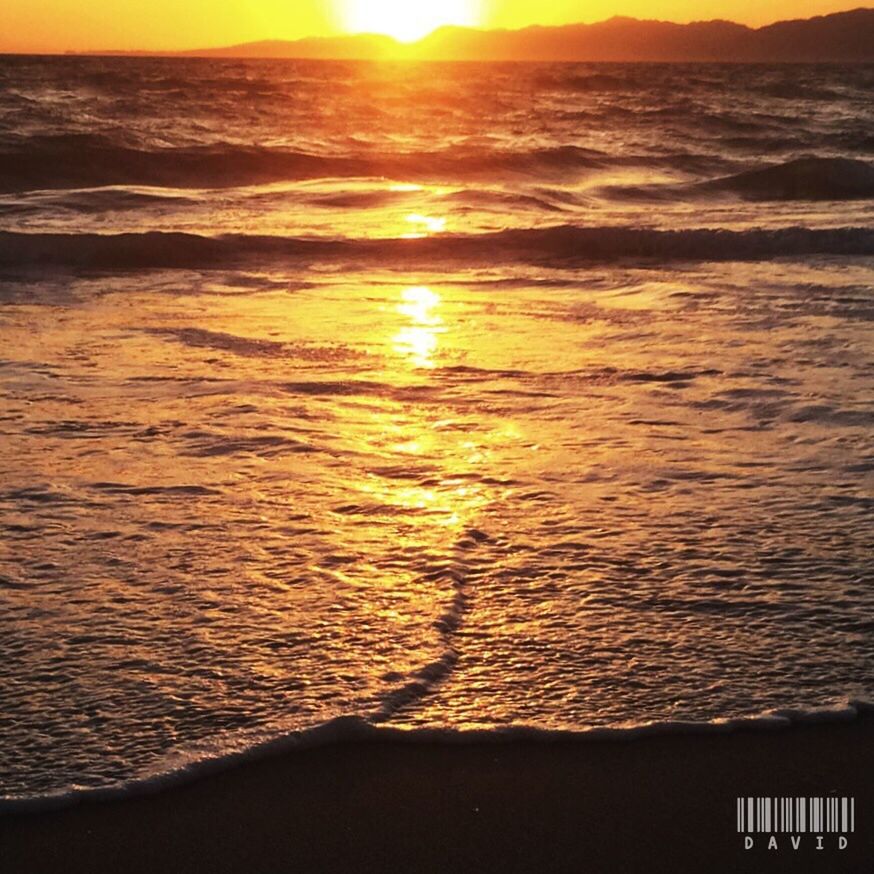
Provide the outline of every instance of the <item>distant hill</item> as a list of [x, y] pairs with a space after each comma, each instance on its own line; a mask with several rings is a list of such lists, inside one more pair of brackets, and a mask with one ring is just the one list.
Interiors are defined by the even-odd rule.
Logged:
[[169, 53], [178, 56], [224, 57], [370, 59], [411, 57], [440, 60], [494, 60], [799, 62], [849, 62], [874, 61], [874, 9], [861, 9], [801, 20], [784, 21], [756, 29], [721, 20], [683, 24], [618, 17], [595, 24], [576, 24], [553, 27], [534, 26], [519, 30], [484, 30], [444, 26], [413, 45], [404, 45], [387, 36], [361, 35], [250, 43], [228, 47]]
[[842, 61], [874, 60], [874, 9], [859, 10], [802, 20], [781, 22], [757, 29], [726, 21], [712, 21], [681, 24], [618, 17], [592, 25], [578, 24], [559, 27], [531, 27], [517, 31], [479, 31], [445, 27], [426, 37], [419, 46], [425, 56], [474, 59], [629, 61], [745, 61], [749, 62]]
[[376, 59], [395, 55], [402, 46], [391, 37], [373, 34], [356, 35], [333, 37], [315, 37], [292, 41], [264, 41], [248, 43], [223, 48], [203, 49], [172, 54], [190, 56], [249, 58], [257, 57], [264, 58], [346, 59]]

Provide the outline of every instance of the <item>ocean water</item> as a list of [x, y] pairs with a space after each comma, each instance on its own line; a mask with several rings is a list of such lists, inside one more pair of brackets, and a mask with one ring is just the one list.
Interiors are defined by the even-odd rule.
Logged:
[[398, 64], [147, 59], [1, 58], [0, 87], [0, 795], [8, 800], [125, 786], [326, 726], [432, 732], [582, 731], [738, 720], [765, 714], [833, 710], [874, 694], [874, 588], [871, 541], [874, 402], [874, 67], [676, 65]]

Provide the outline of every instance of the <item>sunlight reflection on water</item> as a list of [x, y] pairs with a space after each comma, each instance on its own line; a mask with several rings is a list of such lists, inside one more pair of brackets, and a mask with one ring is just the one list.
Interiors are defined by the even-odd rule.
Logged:
[[438, 293], [423, 285], [404, 289], [401, 293], [401, 302], [396, 306], [397, 312], [410, 321], [395, 334], [393, 341], [395, 350], [418, 368], [435, 368], [434, 358], [439, 345], [439, 335], [447, 331], [442, 318], [436, 311], [442, 299]]

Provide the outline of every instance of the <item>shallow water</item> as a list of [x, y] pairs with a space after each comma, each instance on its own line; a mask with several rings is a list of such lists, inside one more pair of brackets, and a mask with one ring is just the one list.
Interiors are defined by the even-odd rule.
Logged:
[[874, 673], [871, 570], [874, 260], [865, 125], [871, 69], [494, 65], [424, 66], [55, 59], [2, 61], [5, 166], [0, 197], [0, 501], [0, 786], [5, 796], [112, 785], [169, 768], [181, 750], [254, 729], [267, 736], [352, 714], [389, 726], [582, 728], [725, 718], [871, 698]]

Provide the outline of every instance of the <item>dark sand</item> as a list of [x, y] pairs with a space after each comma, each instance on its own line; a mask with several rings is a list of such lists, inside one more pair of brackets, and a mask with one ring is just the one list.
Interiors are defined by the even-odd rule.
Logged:
[[[845, 723], [708, 735], [664, 736], [620, 741], [441, 745], [379, 742], [304, 750], [245, 765], [160, 794], [114, 803], [92, 803], [52, 813], [8, 816], [0, 820], [0, 873], [9, 874], [216, 872], [411, 872], [684, 872], [874, 872], [874, 718]], [[736, 795], [823, 795], [831, 792], [856, 797], [856, 833], [849, 836], [849, 849], [839, 852], [831, 835], [820, 852], [809, 837], [796, 852], [782, 839], [779, 851], [767, 851], [761, 838], [758, 848], [746, 852], [736, 829]]]

